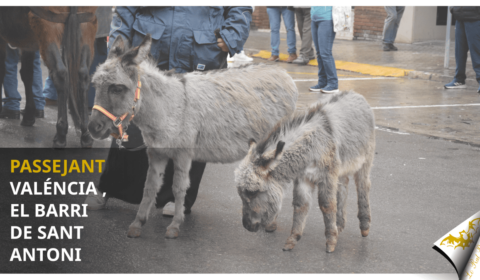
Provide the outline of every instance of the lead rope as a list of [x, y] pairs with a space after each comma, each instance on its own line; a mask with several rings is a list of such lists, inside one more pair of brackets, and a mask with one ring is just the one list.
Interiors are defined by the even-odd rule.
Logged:
[[[123, 127], [123, 120], [127, 117], [129, 112], [125, 113], [119, 117], [117, 117], [109, 112], [100, 105], [94, 105], [92, 109], [96, 109], [105, 115], [113, 121], [114, 126], [118, 128], [119, 134], [115, 133], [111, 133], [112, 137], [116, 138], [116, 144], [121, 148], [126, 148], [121, 144], [124, 142], [128, 142], [128, 136], [126, 132], [128, 126]], [[129, 122], [134, 118], [135, 114], [135, 110], [137, 102], [140, 98], [141, 89], [141, 85], [140, 74], [138, 74], [137, 87], [135, 91], [134, 100], [131, 110], [132, 110], [131, 116]]]

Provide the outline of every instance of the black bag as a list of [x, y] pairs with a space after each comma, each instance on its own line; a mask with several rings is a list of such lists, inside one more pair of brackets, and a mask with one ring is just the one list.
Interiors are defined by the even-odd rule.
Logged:
[[459, 21], [468, 21], [466, 22], [475, 21], [480, 21], [480, 6], [454, 6], [449, 10], [451, 11], [454, 18]]
[[[116, 143], [115, 139], [113, 139], [106, 163], [104, 172], [102, 173], [98, 187], [101, 192], [106, 192], [109, 197], [117, 198], [129, 203], [139, 204], [143, 197], [143, 191], [149, 166], [148, 158], [141, 133], [140, 129], [131, 122], [127, 130], [129, 137], [129, 141], [123, 143], [124, 149], [120, 149]], [[195, 202], [200, 184], [206, 164], [207, 163], [194, 161], [189, 172], [190, 182], [190, 187], [187, 191], [185, 199], [185, 213], [189, 213], [191, 208]], [[166, 167], [163, 180], [163, 184], [156, 198], [156, 208], [162, 208], [167, 203], [174, 200], [172, 189], [174, 173], [174, 165], [172, 160], [170, 159]]]

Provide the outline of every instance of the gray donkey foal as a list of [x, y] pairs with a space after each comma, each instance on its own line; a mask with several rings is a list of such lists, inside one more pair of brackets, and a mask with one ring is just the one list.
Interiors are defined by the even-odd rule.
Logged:
[[[156, 68], [156, 63], [145, 58], [150, 53], [151, 39], [148, 34], [139, 46], [126, 52], [120, 35], [116, 38], [106, 62], [99, 67], [93, 77], [93, 82], [97, 90], [95, 103], [107, 110], [115, 116], [119, 116], [130, 110], [138, 79], [142, 80], [141, 96], [136, 105], [133, 122], [141, 129], [143, 138], [148, 148], [149, 167], [142, 200], [134, 222], [129, 226], [128, 237], [138, 237], [141, 233], [141, 227], [146, 221], [162, 183], [164, 171], [169, 158], [173, 159], [174, 167], [173, 191], [175, 198], [175, 213], [172, 223], [167, 227], [166, 238], [176, 238], [179, 233], [179, 227], [184, 217], [184, 198], [189, 185], [189, 172], [192, 160], [207, 162], [227, 163], [241, 160], [246, 154], [249, 148], [244, 144], [251, 138], [262, 138], [282, 118], [294, 111], [298, 93], [292, 78], [282, 69], [269, 65], [250, 65], [245, 67], [201, 73], [197, 72], [179, 75], [161, 71]], [[94, 110], [90, 120], [89, 129], [95, 138], [106, 138], [112, 132], [118, 131], [110, 119], [100, 112]], [[131, 113], [121, 122], [124, 126], [128, 125]]]
[[250, 231], [257, 231], [261, 225], [268, 231], [274, 231], [276, 227], [276, 219], [281, 207], [285, 184], [294, 181], [293, 198], [294, 213], [292, 230], [283, 250], [292, 250], [303, 233], [312, 195], [318, 188], [318, 202], [324, 217], [327, 252], [333, 252], [337, 243], [338, 234], [345, 226], [345, 204], [347, 196], [348, 175], [354, 175], [358, 198], [358, 215], [361, 233], [364, 237], [368, 235], [371, 219], [369, 201], [370, 180], [369, 175], [373, 160], [375, 147], [374, 115], [366, 100], [360, 95], [353, 92], [344, 92], [332, 96], [328, 102], [315, 104], [304, 112], [296, 112], [293, 116], [285, 118], [277, 124], [269, 136], [258, 144], [252, 139], [248, 153], [235, 172], [235, 180], [238, 192], [243, 202], [243, 226]]

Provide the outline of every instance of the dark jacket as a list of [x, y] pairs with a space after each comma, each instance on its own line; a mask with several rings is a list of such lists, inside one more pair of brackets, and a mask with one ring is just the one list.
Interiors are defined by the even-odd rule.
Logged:
[[203, 6], [197, 7], [183, 6], [181, 7], [117, 7], [112, 20], [109, 43], [109, 48], [116, 37], [120, 35], [127, 39], [132, 46], [138, 45], [147, 33], [151, 34], [153, 40], [151, 50], [151, 54], [158, 63], [159, 68], [164, 70], [175, 69], [179, 72], [188, 72], [196, 70], [207, 70], [223, 68], [227, 67], [226, 59], [227, 53], [222, 51], [217, 45], [217, 39], [214, 33], [215, 29], [220, 29], [220, 35], [228, 47], [231, 56], [241, 51], [245, 42], [248, 37], [252, 7], [211, 7]]
[[97, 23], [97, 29], [96, 38], [108, 37], [110, 29], [110, 25], [112, 21], [112, 7], [110, 6], [99, 6], [96, 11]]
[[462, 21], [480, 21], [480, 6], [454, 6], [450, 8], [450, 10], [454, 18], [457, 20]]

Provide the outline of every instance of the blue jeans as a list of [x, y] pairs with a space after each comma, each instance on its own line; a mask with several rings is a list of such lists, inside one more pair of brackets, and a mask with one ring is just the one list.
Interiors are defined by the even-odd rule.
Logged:
[[454, 81], [464, 83], [466, 78], [466, 64], [468, 55], [468, 51], [470, 51], [473, 68], [476, 74], [476, 79], [480, 84], [480, 21], [466, 22], [456, 20], [455, 37], [455, 49], [456, 67], [456, 71]]
[[288, 9], [284, 7], [276, 7], [274, 8], [267, 8], [267, 12], [269, 16], [270, 27], [271, 31], [271, 41], [272, 55], [279, 55], [280, 35], [280, 28], [281, 16], [283, 16], [284, 21], [287, 32], [287, 38], [288, 54], [296, 54], [296, 46], [295, 23], [295, 12]]
[[336, 34], [333, 30], [333, 20], [323, 20], [319, 21], [312, 17], [312, 37], [315, 47], [317, 57], [318, 67], [318, 84], [323, 88], [327, 86], [332, 87], [335, 89], [338, 89], [338, 80], [335, 63], [332, 52], [333, 44]]
[[[17, 79], [18, 71], [17, 66], [19, 62], [20, 58], [19, 50], [7, 47], [5, 65], [6, 70], [3, 85], [5, 94], [5, 98], [3, 100], [5, 109], [20, 111], [20, 102], [22, 98], [18, 90], [18, 77]], [[35, 54], [33, 69], [34, 70], [32, 87], [34, 98], [34, 103], [37, 110], [44, 110], [45, 102], [42, 93], [42, 74], [39, 50]]]
[[392, 44], [395, 40], [401, 19], [403, 15], [405, 8], [405, 6], [385, 6], [385, 9], [387, 13], [387, 17], [385, 20], [384, 28], [383, 33], [383, 43], [386, 44]]
[[[94, 52], [94, 56], [89, 72], [91, 78], [96, 69], [98, 65], [106, 61], [108, 52], [107, 47], [106, 38], [102, 37], [103, 38], [96, 38], [94, 46], [95, 50]], [[56, 100], [58, 97], [56, 89], [50, 77], [47, 77], [43, 91], [44, 97], [49, 99]], [[88, 103], [89, 108], [92, 108], [94, 104], [95, 94], [95, 88], [90, 83], [88, 91]]]

